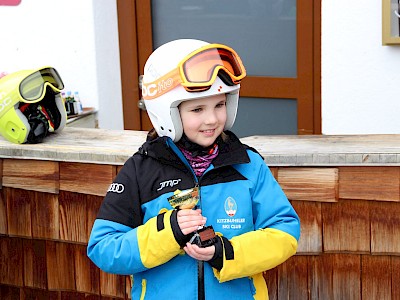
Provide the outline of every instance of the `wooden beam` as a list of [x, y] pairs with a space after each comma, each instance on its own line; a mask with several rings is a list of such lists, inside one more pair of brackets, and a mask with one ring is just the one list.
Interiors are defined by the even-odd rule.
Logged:
[[339, 197], [343, 199], [375, 200], [390, 201], [400, 201], [400, 167], [387, 167], [383, 166], [381, 167], [339, 167]]
[[327, 202], [336, 202], [338, 195], [338, 168], [282, 168], [284, 167], [278, 169], [278, 181], [287, 196], [291, 200], [316, 201]]
[[81, 163], [65, 162], [60, 162], [60, 190], [92, 195], [105, 196], [107, 190], [116, 174], [116, 167], [109, 165], [102, 165]]
[[59, 189], [59, 167], [58, 162], [50, 161], [15, 159], [3, 159], [3, 186], [16, 188], [37, 191], [52, 193], [58, 193]]

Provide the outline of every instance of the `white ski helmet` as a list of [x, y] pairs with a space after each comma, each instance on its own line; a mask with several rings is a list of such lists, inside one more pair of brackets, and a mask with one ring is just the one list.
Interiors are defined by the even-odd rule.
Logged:
[[240, 58], [234, 50], [222, 44], [211, 44], [200, 40], [188, 39], [180, 39], [166, 43], [155, 50], [149, 57], [144, 67], [144, 74], [142, 84], [142, 94], [149, 117], [158, 135], [170, 137], [174, 142], [179, 141], [183, 133], [183, 128], [178, 107], [181, 102], [196, 99], [202, 98], [224, 93], [226, 97], [227, 118], [224, 130], [228, 130], [233, 126], [236, 116], [239, 96], [240, 82], [247, 74]]

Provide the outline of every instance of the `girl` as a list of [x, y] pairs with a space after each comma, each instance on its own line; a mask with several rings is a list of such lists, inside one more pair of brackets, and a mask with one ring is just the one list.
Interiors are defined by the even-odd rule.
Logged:
[[[260, 155], [253, 149], [243, 144], [229, 129], [234, 125], [238, 103], [240, 82], [246, 75], [244, 66], [236, 52], [225, 45], [208, 43], [197, 40], [184, 39], [170, 42], [155, 50], [149, 58], [145, 66], [142, 91], [148, 113], [154, 128], [143, 145], [125, 164], [110, 187], [93, 226], [88, 246], [88, 255], [96, 265], [106, 272], [133, 276], [132, 299], [163, 299], [167, 297], [179, 299], [268, 299], [268, 291], [262, 273], [280, 264], [296, 253], [300, 230], [299, 218]], [[183, 205], [182, 200], [193, 202], [193, 206]]]

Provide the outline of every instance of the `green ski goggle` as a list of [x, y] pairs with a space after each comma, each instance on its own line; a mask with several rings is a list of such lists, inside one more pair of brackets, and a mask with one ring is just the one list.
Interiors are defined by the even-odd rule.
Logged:
[[46, 87], [50, 86], [54, 91], [59, 93], [65, 87], [58, 73], [54, 68], [48, 67], [39, 70], [29, 75], [20, 82], [19, 87], [19, 93], [22, 101], [28, 103], [34, 103], [38, 102], [44, 98], [46, 91]]

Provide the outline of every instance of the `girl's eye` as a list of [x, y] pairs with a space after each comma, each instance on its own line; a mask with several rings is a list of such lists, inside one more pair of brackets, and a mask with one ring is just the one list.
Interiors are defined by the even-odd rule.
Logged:
[[216, 108], [217, 106], [217, 108], [224, 107], [226, 103], [224, 102], [217, 104]]
[[196, 108], [191, 111], [193, 112], [200, 112], [201, 110], [201, 108]]

